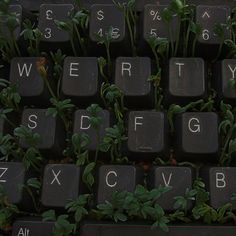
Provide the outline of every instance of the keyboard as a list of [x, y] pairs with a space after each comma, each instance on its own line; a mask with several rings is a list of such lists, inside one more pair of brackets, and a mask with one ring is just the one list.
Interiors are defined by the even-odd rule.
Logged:
[[201, 236], [234, 236], [236, 232], [236, 164], [236, 11], [236, 0], [41, 0], [0, 0], [0, 236], [67, 236], [71, 235], [90, 236], [116, 236], [143, 235], [178, 236], [182, 235]]

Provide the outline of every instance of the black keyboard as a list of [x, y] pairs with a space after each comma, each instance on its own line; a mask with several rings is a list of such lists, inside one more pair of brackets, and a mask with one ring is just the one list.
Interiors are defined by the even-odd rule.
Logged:
[[43, 1], [17, 0], [0, 0], [0, 236], [67, 236], [71, 235], [90, 236], [166, 235], [171, 236], [189, 235], [196, 236], [232, 236], [236, 234], [236, 188], [235, 184], [236, 172], [236, 20], [236, 0], [230, 0], [47, 0]]

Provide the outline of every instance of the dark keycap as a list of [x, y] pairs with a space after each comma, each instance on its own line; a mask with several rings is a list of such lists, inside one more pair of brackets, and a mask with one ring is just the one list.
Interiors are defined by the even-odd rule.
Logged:
[[101, 56], [106, 57], [106, 52], [105, 45], [98, 44], [98, 42], [103, 41], [105, 37], [109, 34], [109, 37], [111, 37], [109, 49], [110, 55], [114, 58], [121, 55], [126, 56], [131, 52], [131, 49], [126, 32], [126, 29], [124, 12], [122, 11], [110, 1], [110, 4], [95, 4], [91, 6], [90, 11], [90, 16], [89, 35], [90, 41], [88, 47], [89, 55], [94, 56], [100, 57]]
[[176, 128], [176, 135], [175, 137], [177, 154], [179, 159], [189, 159], [187, 160], [197, 159], [198, 160], [202, 158], [204, 160], [208, 158], [212, 161], [217, 161], [218, 154], [219, 150], [218, 123], [218, 117], [216, 113], [210, 112], [187, 112], [177, 116], [175, 130]]
[[173, 103], [178, 103], [176, 104], [182, 103], [186, 104], [195, 100], [203, 98], [206, 96], [207, 89], [207, 85], [205, 75], [206, 74], [205, 69], [205, 65], [204, 61], [200, 58], [171, 58], [169, 62], [168, 77], [168, 81], [166, 91], [166, 102], [170, 104]]
[[75, 165], [71, 164], [49, 164], [45, 167], [43, 179], [42, 196], [42, 204], [47, 207], [60, 207], [60, 208], [64, 207], [70, 200], [74, 200], [78, 197], [79, 193], [80, 181], [80, 168]]
[[29, 0], [12, 0], [13, 3], [21, 4], [23, 7], [29, 11], [36, 11], [38, 12], [40, 8], [41, 4], [47, 4], [45, 3], [52, 4], [73, 4], [74, 2], [74, 0], [33, 0], [35, 1]]
[[[14, 30], [13, 34], [16, 40], [18, 40], [20, 37], [21, 30], [21, 26], [23, 18], [23, 11], [21, 5], [10, 5], [9, 8], [9, 12], [12, 14], [16, 15], [16, 17], [17, 21], [13, 22], [16, 24]], [[12, 26], [12, 19], [8, 18], [7, 19], [4, 15], [0, 17], [1, 18], [0, 25], [0, 34], [9, 37], [9, 39], [12, 38], [12, 32], [10, 32], [9, 27], [11, 24]]]
[[152, 107], [153, 103], [152, 102], [152, 86], [148, 79], [151, 74], [151, 63], [150, 58], [142, 57], [120, 57], [116, 59], [115, 79], [115, 83], [121, 90], [124, 93], [126, 105], [132, 107]]
[[143, 171], [141, 168], [134, 166], [122, 165], [105, 165], [107, 166], [102, 166], [99, 168], [98, 179], [97, 198], [97, 202], [98, 204], [103, 203], [107, 200], [108, 201], [110, 201], [113, 193], [116, 191], [124, 191], [133, 192], [135, 189], [136, 185], [141, 183], [143, 180]]
[[69, 33], [64, 30], [60, 30], [56, 24], [55, 21], [64, 21], [69, 20], [69, 15], [71, 11], [72, 13], [73, 8], [73, 4], [44, 4], [40, 6], [39, 19], [38, 26], [40, 30], [43, 34], [42, 40], [43, 44], [41, 47], [46, 48], [51, 50], [52, 48], [57, 50], [61, 46], [65, 47], [69, 47], [70, 41], [70, 37]]
[[[169, 167], [165, 166], [167, 167], [153, 167], [149, 173], [149, 177], [148, 181], [149, 187], [150, 189], [157, 188], [160, 186], [171, 187], [171, 189], [158, 199], [158, 202], [164, 210], [169, 211], [174, 210], [174, 204], [176, 200], [174, 198], [177, 196], [184, 196], [187, 188], [189, 191], [192, 187], [193, 181], [193, 172], [191, 168], [187, 167]], [[192, 205], [192, 201], [191, 203], [189, 200], [188, 209], [191, 209]]]
[[119, 42], [125, 39], [125, 17], [123, 12], [121, 11], [115, 6], [111, 4], [95, 4], [91, 6], [91, 11], [90, 24], [89, 31], [90, 39], [95, 42], [98, 42], [98, 36], [102, 36], [106, 35], [111, 29], [112, 35], [111, 33], [112, 41], [115, 42]]
[[[221, 38], [222, 36], [217, 35], [216, 28], [222, 24], [226, 25], [228, 20], [231, 15], [231, 11], [229, 6], [223, 6], [224, 3], [222, 3], [218, 6], [216, 5], [212, 6], [202, 5], [197, 6], [196, 11], [196, 23], [201, 27], [202, 31], [199, 36], [198, 39], [196, 54], [202, 56], [207, 59], [211, 59], [216, 58], [219, 50], [219, 46], [222, 40]], [[224, 32], [224, 40], [231, 38], [231, 33], [227, 26], [223, 26]], [[227, 52], [227, 48], [222, 46], [221, 53], [226, 56]]]
[[151, 229], [151, 225], [142, 225], [137, 223], [135, 224], [111, 224], [103, 222], [97, 223], [98, 224], [93, 223], [85, 222], [80, 229], [80, 236], [110, 236], [108, 235], [117, 236], [131, 236], [129, 235], [141, 236], [145, 235], [146, 236], [177, 236], [189, 235], [194, 236], [223, 236], [221, 235], [234, 236], [235, 234], [236, 228], [235, 226], [209, 225], [174, 225], [176, 226], [170, 225], [168, 234], [159, 228], [155, 229]]
[[168, 129], [165, 114], [161, 112], [149, 111], [133, 111], [129, 113], [128, 136], [128, 150], [134, 154], [134, 157], [137, 157], [139, 155], [145, 158], [156, 156], [157, 154], [161, 154], [165, 153], [167, 145], [168, 140], [167, 139]]
[[161, 16], [163, 11], [167, 6], [161, 5], [162, 6], [147, 4], [144, 8], [144, 15], [143, 36], [144, 40], [148, 40], [153, 36], [160, 38], [166, 38], [170, 41], [176, 41], [177, 27], [177, 17], [174, 17], [172, 21], [169, 26], [166, 25], [168, 24], [164, 22]]
[[[206, 44], [219, 44], [220, 42], [220, 38], [216, 35], [214, 30], [216, 25], [220, 23], [224, 24], [228, 21], [227, 20], [231, 15], [230, 8], [227, 6], [214, 6], [198, 5], [196, 9], [196, 23], [200, 25], [202, 29], [202, 33], [197, 40], [201, 43]], [[225, 28], [225, 39], [230, 39], [230, 31]]]
[[2, 185], [5, 193], [8, 198], [9, 202], [13, 204], [20, 204], [23, 200], [23, 192], [21, 187], [25, 182], [25, 169], [22, 163], [14, 162], [0, 162], [0, 185]]
[[[63, 125], [60, 121], [58, 117], [55, 117], [46, 115], [47, 109], [26, 109], [23, 111], [21, 124], [26, 127], [30, 129], [34, 132], [39, 134], [40, 138], [39, 142], [37, 146], [40, 150], [48, 153], [49, 154], [55, 154], [59, 155], [55, 157], [51, 155], [51, 158], [58, 158], [62, 155], [62, 151], [65, 146], [65, 135], [63, 127]], [[30, 144], [27, 144], [25, 140], [20, 139], [20, 145], [24, 148], [28, 148]]]
[[11, 63], [10, 78], [10, 82], [17, 85], [19, 93], [23, 99], [23, 103], [29, 104], [33, 104], [44, 105], [48, 103], [50, 97], [48, 89], [45, 84], [40, 70], [44, 69], [48, 72], [47, 77], [49, 84], [51, 80], [50, 77], [49, 69], [48, 71], [49, 66], [46, 58], [40, 57], [18, 57], [12, 59]]
[[236, 86], [234, 86], [234, 82], [236, 79], [236, 59], [225, 59], [217, 64], [215, 67], [214, 76], [217, 80], [216, 88], [218, 91], [218, 96], [219, 100], [225, 99], [223, 100], [227, 103], [231, 103], [232, 105], [236, 105]]
[[236, 210], [236, 202], [231, 199], [234, 193], [236, 193], [235, 179], [236, 177], [236, 168], [234, 167], [209, 167], [211, 168], [206, 168], [201, 171], [200, 173], [202, 178], [204, 179], [209, 192], [210, 192], [210, 204], [212, 207], [217, 208], [222, 206], [227, 203], [231, 203], [232, 205], [233, 210]]
[[105, 129], [109, 127], [110, 125], [110, 115], [108, 111], [106, 110], [102, 110], [99, 115], [102, 119], [102, 123], [99, 128], [99, 137], [97, 137], [97, 131], [92, 127], [91, 126], [89, 119], [90, 119], [89, 114], [86, 110], [78, 110], [75, 112], [74, 119], [74, 124], [73, 133], [87, 133], [90, 139], [90, 144], [88, 145], [88, 149], [91, 151], [95, 151], [97, 147], [98, 143], [98, 138], [101, 142], [105, 134]]
[[54, 222], [45, 222], [37, 220], [33, 220], [32, 218], [27, 219], [20, 219], [16, 221], [15, 222], [13, 225], [13, 229], [12, 236], [32, 236], [30, 235], [37, 236], [49, 236], [53, 235]]
[[88, 106], [92, 101], [96, 101], [97, 99], [99, 88], [98, 73], [98, 69], [97, 58], [87, 57], [67, 57], [64, 62], [63, 76], [62, 81], [62, 96], [69, 97], [73, 99], [73, 101], [81, 106]]

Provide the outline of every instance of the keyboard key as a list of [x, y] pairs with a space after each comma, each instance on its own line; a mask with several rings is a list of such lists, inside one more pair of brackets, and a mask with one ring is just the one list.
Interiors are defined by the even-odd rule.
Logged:
[[[153, 36], [160, 38], [166, 38], [170, 41], [176, 41], [177, 29], [177, 23], [178, 21], [176, 16], [175, 16], [170, 24], [170, 26], [167, 26], [167, 23], [163, 20], [161, 15], [162, 15], [163, 10], [168, 6], [160, 5], [162, 6], [147, 4], [149, 5], [145, 5], [144, 10], [144, 17], [143, 34], [143, 38], [147, 41]], [[169, 29], [168, 27], [170, 27], [170, 31]]]
[[177, 116], [176, 122], [176, 134], [175, 139], [176, 143], [175, 147], [176, 149], [176, 153], [179, 159], [197, 160], [201, 159], [204, 160], [208, 159], [216, 163], [219, 152], [218, 122], [218, 117], [216, 113], [210, 112], [187, 112]]
[[151, 225], [135, 223], [131, 224], [112, 224], [100, 222], [101, 223], [93, 223], [85, 222], [80, 229], [80, 236], [106, 236], [110, 235], [115, 236], [131, 236], [129, 235], [141, 236], [145, 235], [146, 236], [177, 236], [185, 235], [198, 236], [206, 236], [204, 235], [213, 236], [223, 236], [221, 235], [233, 236], [235, 235], [236, 227], [228, 225], [227, 226], [217, 225], [170, 225], [168, 234], [159, 228], [155, 229], [151, 229]]
[[23, 199], [23, 190], [19, 187], [22, 186], [25, 182], [25, 169], [22, 163], [18, 162], [0, 162], [0, 185], [2, 185], [5, 193], [8, 198], [9, 202], [13, 204], [18, 204], [22, 203]]
[[236, 202], [232, 200], [231, 199], [236, 191], [235, 181], [236, 175], [236, 168], [234, 167], [212, 167], [208, 168], [204, 168], [200, 173], [202, 178], [204, 179], [209, 192], [210, 192], [210, 205], [215, 208], [217, 208], [222, 206], [227, 203], [231, 203], [232, 205], [233, 210], [236, 210]]
[[177, 103], [186, 104], [195, 100], [201, 99], [206, 97], [207, 89], [207, 85], [205, 76], [206, 74], [204, 61], [200, 58], [171, 58], [169, 62], [167, 90], [166, 93], [166, 101], [168, 104]]
[[236, 85], [234, 85], [234, 82], [236, 78], [236, 59], [226, 59], [220, 62], [215, 66], [214, 77], [217, 78], [217, 82], [215, 85], [218, 91], [218, 98], [221, 102], [222, 98], [226, 103], [231, 103], [232, 105], [236, 105]]
[[13, 225], [13, 229], [12, 236], [32, 236], [30, 235], [37, 236], [49, 236], [53, 235], [54, 222], [45, 222], [37, 220], [33, 220], [32, 218], [25, 218], [27, 219], [22, 219], [16, 220], [14, 224]]
[[[193, 182], [193, 172], [191, 168], [187, 167], [170, 167], [164, 166], [166, 167], [154, 167], [150, 170], [149, 174], [148, 183], [150, 189], [157, 188], [160, 186], [171, 187], [171, 189], [158, 199], [158, 204], [160, 204], [163, 209], [167, 211], [173, 211], [174, 209], [174, 204], [176, 200], [174, 198], [177, 196], [185, 196], [186, 189], [187, 189], [191, 190]], [[188, 207], [190, 210], [192, 206], [192, 202], [189, 202]]]
[[89, 39], [90, 39], [88, 46], [88, 50], [90, 55], [98, 57], [107, 57], [106, 49], [105, 48], [105, 44], [102, 45], [98, 43], [104, 41], [104, 39], [108, 34], [111, 39], [109, 39], [110, 42], [109, 51], [112, 58], [116, 58], [118, 56], [124, 55], [128, 55], [131, 51], [129, 40], [126, 34], [125, 16], [123, 11], [122, 11], [110, 1], [109, 4], [95, 4], [91, 6], [90, 11]]
[[[199, 37], [198, 39], [199, 43], [206, 44], [220, 44], [220, 40], [219, 36], [216, 35], [214, 30], [217, 23], [218, 24], [226, 24], [228, 18], [229, 19], [231, 15], [231, 12], [230, 7], [226, 6], [216, 6], [198, 5], [196, 9], [196, 23], [200, 25], [202, 29], [202, 33]], [[230, 39], [230, 30], [225, 29], [225, 39]]]
[[49, 164], [45, 167], [43, 179], [42, 196], [42, 204], [47, 207], [56, 207], [61, 208], [65, 207], [69, 200], [74, 200], [78, 197], [79, 193], [80, 183], [80, 168], [75, 165], [71, 164]]
[[70, 12], [72, 12], [74, 8], [72, 4], [42, 4], [40, 7], [39, 15], [39, 19], [38, 26], [40, 30], [43, 34], [42, 40], [43, 44], [42, 47], [47, 49], [49, 50], [61, 48], [64, 49], [65, 47], [69, 47], [70, 41], [70, 37], [69, 33], [64, 30], [59, 29], [55, 22], [56, 20], [59, 21], [64, 21], [69, 20], [69, 16]]
[[97, 58], [87, 57], [67, 57], [64, 62], [64, 66], [62, 82], [62, 96], [72, 98], [73, 101], [81, 106], [88, 106], [92, 101], [96, 101], [98, 98], [99, 85], [98, 78], [98, 69]]
[[[23, 104], [33, 104], [44, 105], [49, 102], [50, 95], [48, 90], [45, 84], [40, 71], [40, 67], [42, 67], [48, 71], [48, 67], [49, 65], [46, 58], [40, 57], [18, 57], [12, 59], [11, 63], [10, 78], [10, 82], [17, 85], [19, 93], [23, 100]], [[48, 73], [47, 76], [48, 81], [50, 81], [50, 73]]]
[[74, 2], [74, 0], [33, 0], [35, 1], [29, 0], [13, 0], [12, 2], [17, 4], [21, 4], [23, 7], [24, 8], [28, 10], [29, 11], [38, 12], [40, 8], [41, 4], [47, 3], [50, 4], [50, 3], [53, 4], [73, 4]]
[[95, 42], [98, 42], [98, 35], [102, 37], [103, 36], [104, 36], [111, 30], [112, 43], [113, 42], [119, 42], [125, 39], [125, 17], [123, 12], [121, 11], [115, 6], [111, 4], [95, 4], [91, 6], [91, 15], [90, 20], [89, 35], [91, 40]]
[[148, 79], [151, 74], [151, 62], [150, 58], [142, 57], [120, 57], [116, 59], [115, 79], [115, 83], [121, 90], [124, 93], [126, 105], [130, 107], [145, 107], [145, 108], [153, 106], [152, 91], [152, 86]]
[[128, 136], [128, 150], [136, 157], [140, 156], [146, 159], [149, 157], [153, 157], [159, 154], [164, 154], [166, 150], [168, 141], [167, 139], [168, 129], [165, 114], [161, 112], [149, 111], [132, 111], [129, 113]]
[[97, 197], [97, 202], [98, 204], [103, 203], [106, 201], [110, 201], [112, 197], [112, 194], [116, 191], [124, 191], [133, 192], [138, 184], [141, 184], [143, 180], [143, 171], [141, 168], [134, 166], [122, 165], [104, 165], [99, 168], [98, 178]]
[[[46, 115], [47, 109], [24, 109], [22, 116], [22, 119], [21, 124], [26, 127], [30, 129], [34, 132], [39, 134], [40, 136], [40, 140], [37, 146], [40, 150], [49, 154], [56, 154], [56, 156], [51, 156], [51, 158], [57, 158], [57, 159], [62, 156], [62, 152], [65, 146], [65, 132], [63, 128], [63, 124], [60, 121], [58, 117], [48, 116]], [[24, 140], [20, 139], [20, 146], [24, 148], [28, 148], [29, 146]]]
[[86, 110], [78, 110], [75, 112], [74, 119], [74, 124], [73, 133], [81, 133], [83, 132], [87, 134], [90, 138], [90, 143], [88, 146], [88, 150], [92, 151], [96, 151], [97, 146], [99, 143], [98, 144], [98, 139], [99, 137], [100, 143], [105, 135], [105, 129], [109, 127], [110, 125], [110, 115], [108, 111], [106, 110], [102, 110], [98, 116], [102, 118], [102, 122], [100, 127], [99, 128], [99, 136], [98, 138], [97, 135], [97, 131], [93, 128], [92, 128], [90, 123], [89, 120], [90, 119], [89, 114]]

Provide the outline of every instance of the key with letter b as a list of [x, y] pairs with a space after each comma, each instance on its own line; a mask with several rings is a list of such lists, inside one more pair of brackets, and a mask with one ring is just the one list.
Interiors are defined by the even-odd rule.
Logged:
[[236, 211], [236, 204], [235, 200], [232, 200], [233, 194], [235, 194], [236, 192], [235, 180], [236, 176], [236, 168], [234, 167], [211, 167], [209, 168], [205, 168], [200, 171], [201, 178], [202, 177], [205, 181], [206, 185], [210, 194], [210, 205], [215, 208], [218, 208], [222, 206], [227, 203], [231, 203], [232, 205], [232, 209]]

